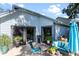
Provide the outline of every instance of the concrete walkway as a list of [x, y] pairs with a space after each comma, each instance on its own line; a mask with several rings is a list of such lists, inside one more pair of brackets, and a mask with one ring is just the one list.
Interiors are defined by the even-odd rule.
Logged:
[[17, 47], [19, 48], [13, 47], [15, 48], [10, 49], [7, 53], [2, 55], [0, 52], [0, 56], [15, 56], [21, 53], [21, 51], [19, 51], [23, 48], [21, 47]]

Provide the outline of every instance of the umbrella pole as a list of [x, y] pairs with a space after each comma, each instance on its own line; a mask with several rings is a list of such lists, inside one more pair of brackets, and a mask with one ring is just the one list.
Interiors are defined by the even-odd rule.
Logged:
[[76, 53], [73, 54], [76, 56]]

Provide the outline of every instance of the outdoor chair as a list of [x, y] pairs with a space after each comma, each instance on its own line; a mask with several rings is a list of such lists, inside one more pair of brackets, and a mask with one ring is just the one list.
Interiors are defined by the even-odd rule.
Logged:
[[59, 52], [60, 50], [60, 53], [64, 55], [68, 55], [68, 44], [64, 43], [66, 42], [59, 41], [54, 42], [53, 43], [57, 48]]
[[41, 48], [40, 47], [38, 48], [34, 48], [33, 43], [32, 45], [32, 41], [29, 41], [29, 44], [31, 48], [33, 54], [34, 53], [41, 53]]

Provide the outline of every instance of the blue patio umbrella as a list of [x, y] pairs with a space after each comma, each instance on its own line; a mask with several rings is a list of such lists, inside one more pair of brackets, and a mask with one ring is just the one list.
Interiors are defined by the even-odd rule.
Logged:
[[68, 47], [72, 54], [73, 53], [78, 53], [79, 51], [79, 45], [78, 32], [78, 26], [75, 21], [76, 20], [72, 20], [71, 24], [70, 25], [70, 31], [69, 38], [69, 42]]

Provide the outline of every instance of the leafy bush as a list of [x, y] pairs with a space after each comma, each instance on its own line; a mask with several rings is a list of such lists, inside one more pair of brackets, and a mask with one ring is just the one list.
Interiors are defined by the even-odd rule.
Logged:
[[12, 41], [9, 37], [8, 35], [4, 34], [0, 36], [0, 52], [3, 54], [7, 53], [10, 47], [11, 49], [12, 46]]
[[9, 46], [10, 42], [11, 43], [10, 39], [11, 40], [7, 35], [3, 34], [4, 35], [0, 36], [0, 46]]
[[11, 41], [11, 40], [8, 35], [4, 34], [1, 36], [0, 37], [0, 45], [1, 47], [6, 46], [9, 48], [10, 47], [12, 42]]
[[19, 42], [23, 39], [22, 38], [21, 36], [17, 36], [13, 39], [17, 42]]
[[46, 38], [48, 41], [52, 41], [52, 37], [51, 36], [47, 36]]
[[54, 46], [50, 46], [52, 47], [48, 48], [48, 50], [51, 54], [55, 54], [57, 50], [58, 49]]

